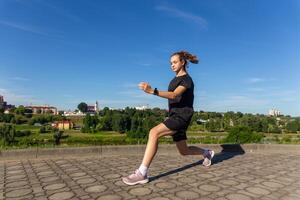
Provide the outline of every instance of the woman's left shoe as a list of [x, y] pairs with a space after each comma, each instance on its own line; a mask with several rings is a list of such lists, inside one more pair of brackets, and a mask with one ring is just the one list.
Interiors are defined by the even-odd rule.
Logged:
[[138, 169], [134, 173], [126, 177], [123, 177], [122, 180], [125, 184], [129, 185], [144, 184], [148, 182], [149, 182], [149, 180], [147, 176], [148, 175], [144, 176], [143, 176]]

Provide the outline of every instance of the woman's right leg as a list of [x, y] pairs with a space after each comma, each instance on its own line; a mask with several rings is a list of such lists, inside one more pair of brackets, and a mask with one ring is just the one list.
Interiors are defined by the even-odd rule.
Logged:
[[202, 165], [206, 166], [204, 167], [209, 167], [211, 165], [212, 161], [211, 161], [214, 156], [214, 151], [212, 150], [203, 149], [195, 146], [187, 146], [186, 140], [183, 140], [176, 142], [176, 145], [181, 155], [203, 155], [204, 159]]
[[204, 155], [205, 151], [206, 150], [195, 146], [187, 146], [186, 140], [182, 140], [177, 142], [176, 143], [177, 149], [178, 149], [180, 154], [183, 155]]

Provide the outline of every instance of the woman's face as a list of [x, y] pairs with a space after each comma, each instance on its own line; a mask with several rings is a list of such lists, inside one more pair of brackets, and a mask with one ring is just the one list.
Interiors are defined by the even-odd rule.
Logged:
[[173, 71], [177, 73], [178, 72], [184, 67], [184, 60], [180, 60], [180, 59], [179, 55], [173, 55], [170, 60], [171, 68]]

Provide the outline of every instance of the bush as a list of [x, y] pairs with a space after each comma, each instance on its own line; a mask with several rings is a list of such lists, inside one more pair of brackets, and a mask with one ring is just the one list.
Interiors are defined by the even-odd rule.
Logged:
[[225, 143], [236, 143], [240, 144], [247, 143], [253, 143], [251, 142], [257, 143], [261, 141], [264, 136], [261, 134], [251, 131], [252, 130], [248, 127], [244, 126], [239, 126], [231, 128], [228, 135], [225, 139]]
[[21, 146], [27, 146], [25, 147], [33, 146], [37, 145], [40, 141], [33, 136], [29, 136], [27, 137], [22, 137], [18, 139], [18, 145]]
[[136, 131], [128, 131], [126, 134], [127, 137], [130, 138], [143, 139], [147, 138], [148, 135], [147, 132], [145, 132], [140, 129], [139, 131], [139, 129]]
[[0, 138], [3, 142], [3, 145], [8, 145], [12, 144], [15, 140], [16, 131], [14, 126], [13, 126], [9, 124], [2, 124], [4, 125], [0, 126]]
[[21, 131], [16, 131], [16, 132], [15, 136], [18, 137], [28, 136], [32, 133], [31, 132], [30, 130], [23, 130]]
[[47, 133], [46, 128], [45, 126], [42, 126], [39, 131], [41, 133]]
[[39, 132], [40, 133], [47, 133], [54, 132], [58, 131], [58, 128], [52, 127], [47, 125], [47, 126], [44, 125], [40, 127]]
[[56, 131], [53, 136], [54, 137], [54, 141], [56, 145], [59, 145], [60, 143], [60, 141], [63, 135], [63, 131]]

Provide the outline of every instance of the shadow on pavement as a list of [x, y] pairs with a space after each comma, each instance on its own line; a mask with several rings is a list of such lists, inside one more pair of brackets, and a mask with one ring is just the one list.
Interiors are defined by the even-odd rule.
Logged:
[[[245, 152], [242, 147], [238, 144], [224, 144], [219, 146], [223, 147], [222, 148], [221, 152], [215, 154], [215, 155], [212, 161], [212, 165], [222, 162], [222, 161], [230, 159], [234, 157], [235, 156], [245, 154]], [[199, 165], [201, 165], [203, 161], [203, 159], [198, 161], [173, 170], [157, 175], [158, 176], [149, 177], [149, 180], [150, 182], [158, 179], [162, 177], [166, 176], [183, 171], [192, 167]]]

